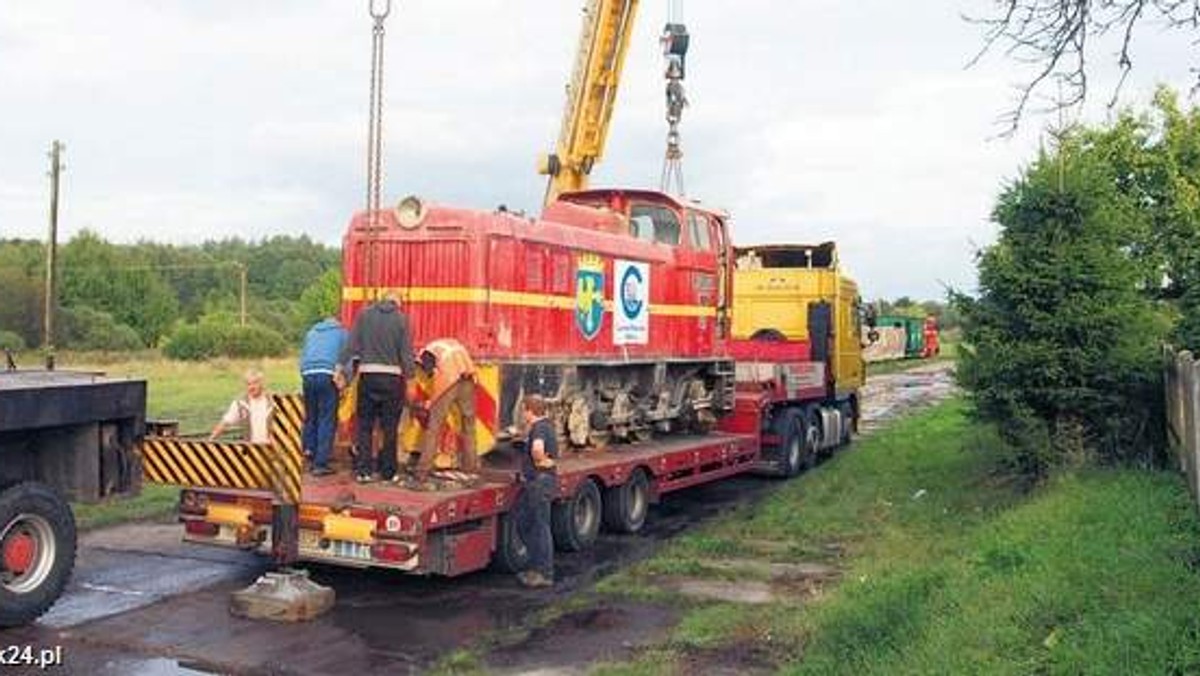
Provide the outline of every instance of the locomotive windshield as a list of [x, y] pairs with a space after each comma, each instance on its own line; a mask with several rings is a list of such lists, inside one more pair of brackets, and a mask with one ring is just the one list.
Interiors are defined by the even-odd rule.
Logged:
[[676, 246], [680, 241], [681, 227], [678, 216], [674, 211], [664, 206], [649, 204], [633, 204], [630, 212], [631, 234], [640, 239]]

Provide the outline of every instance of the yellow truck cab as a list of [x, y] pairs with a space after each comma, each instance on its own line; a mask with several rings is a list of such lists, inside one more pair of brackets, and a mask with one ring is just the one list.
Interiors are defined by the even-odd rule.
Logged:
[[818, 244], [779, 244], [735, 247], [734, 295], [732, 333], [734, 339], [810, 341], [814, 361], [827, 355], [838, 395], [852, 392], [863, 386], [865, 375], [861, 338], [861, 302], [856, 283], [841, 273], [834, 241]]

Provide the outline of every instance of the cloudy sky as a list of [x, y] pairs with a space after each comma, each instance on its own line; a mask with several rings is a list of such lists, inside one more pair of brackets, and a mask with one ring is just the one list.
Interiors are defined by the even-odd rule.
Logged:
[[[257, 1], [131, 0], [43, 2], [0, 0], [0, 237], [44, 237], [47, 195], [46, 150], [54, 137], [67, 143], [62, 228], [66, 236], [88, 227], [113, 240], [195, 242], [210, 238], [302, 234], [335, 245], [350, 215], [363, 202], [370, 22], [364, 0]], [[692, 105], [683, 116], [684, 170], [689, 195], [732, 212], [737, 242], [838, 240], [844, 262], [870, 296], [940, 298], [945, 285], [972, 286], [972, 250], [995, 236], [987, 215], [997, 192], [1032, 155], [1050, 118], [1031, 118], [1014, 139], [994, 140], [1023, 70], [997, 55], [968, 71], [963, 67], [980, 45], [980, 31], [959, 17], [988, 7], [987, 0], [745, 0], [737, 3], [685, 0], [685, 19], [693, 37], [686, 84]], [[545, 184], [534, 172], [536, 155], [554, 144], [578, 33], [580, 0], [396, 0], [387, 27], [384, 202], [415, 193], [440, 202], [491, 208], [501, 203], [536, 212]], [[595, 185], [655, 186], [660, 175], [665, 129], [658, 34], [666, 14], [666, 0], [643, 2], [605, 158], [593, 175]], [[1157, 80], [1187, 89], [1190, 46], [1152, 26], [1138, 35], [1137, 69], [1122, 100], [1144, 103]], [[1094, 105], [1080, 114], [1102, 121], [1113, 68], [1095, 73]]]

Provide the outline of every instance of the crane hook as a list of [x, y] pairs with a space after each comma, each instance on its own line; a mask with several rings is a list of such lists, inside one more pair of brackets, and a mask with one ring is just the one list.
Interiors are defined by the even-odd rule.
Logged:
[[379, 20], [383, 20], [390, 14], [391, 8], [391, 0], [382, 0], [382, 11], [378, 11], [376, 0], [369, 0], [369, 11], [372, 18]]

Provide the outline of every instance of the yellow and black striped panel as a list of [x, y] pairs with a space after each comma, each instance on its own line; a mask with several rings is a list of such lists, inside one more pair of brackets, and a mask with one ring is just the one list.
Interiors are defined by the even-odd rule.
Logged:
[[304, 451], [301, 447], [301, 430], [304, 430], [304, 396], [297, 394], [271, 394], [271, 401], [275, 406], [275, 411], [271, 415], [271, 423], [270, 428], [271, 442], [276, 448], [288, 451], [288, 455], [293, 455], [298, 462], [304, 460]]
[[149, 482], [189, 487], [229, 488], [273, 491], [281, 501], [295, 503], [299, 501], [301, 490], [301, 474], [294, 462], [272, 445], [240, 442], [218, 442], [183, 439], [172, 437], [148, 437], [143, 440], [141, 449], [145, 477]]

